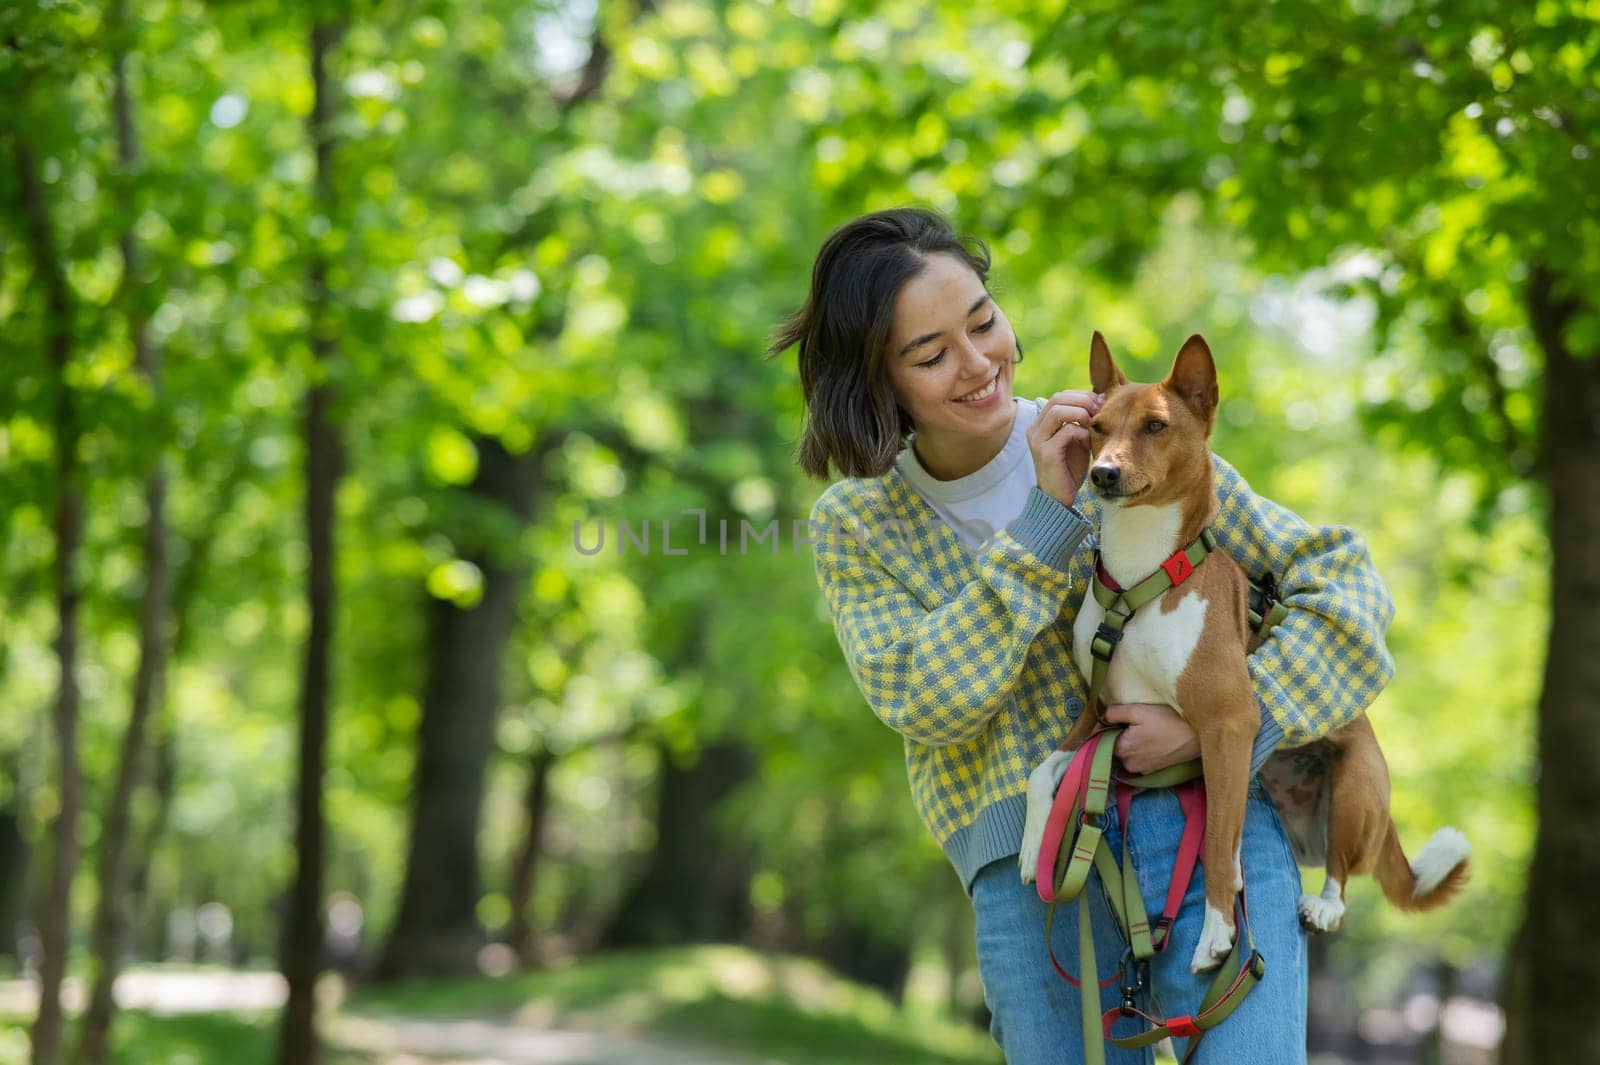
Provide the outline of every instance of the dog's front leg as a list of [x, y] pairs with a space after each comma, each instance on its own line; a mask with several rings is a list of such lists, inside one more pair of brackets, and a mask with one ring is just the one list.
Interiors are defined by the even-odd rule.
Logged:
[[1057, 751], [1053, 752], [1034, 770], [1029, 779], [1024, 831], [1019, 860], [1022, 883], [1034, 882], [1045, 828], [1057, 789], [1075, 751], [1088, 740], [1098, 722], [1098, 715], [1093, 707], [1086, 707], [1078, 716]]
[[1049, 755], [1031, 774], [1028, 783], [1026, 816], [1019, 861], [1022, 883], [1034, 882], [1045, 830], [1054, 801], [1055, 794], [1071, 760], [1072, 755], [1063, 750], [1057, 750]]
[[1211, 707], [1195, 725], [1200, 744], [1206, 794], [1206, 836], [1204, 857], [1207, 903], [1203, 928], [1190, 966], [1197, 973], [1214, 968], [1229, 955], [1237, 935], [1234, 918], [1234, 900], [1243, 883], [1240, 851], [1248, 791], [1252, 740], [1260, 725], [1242, 658], [1243, 702], [1231, 698], [1227, 706]]

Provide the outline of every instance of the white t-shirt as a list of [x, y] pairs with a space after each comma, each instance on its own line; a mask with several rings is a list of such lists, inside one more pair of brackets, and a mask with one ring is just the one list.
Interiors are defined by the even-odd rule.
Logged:
[[905, 479], [951, 527], [974, 553], [983, 553], [994, 533], [1004, 528], [1022, 512], [1031, 489], [1037, 484], [1036, 472], [1025, 433], [1038, 414], [1037, 401], [1014, 397], [1016, 412], [1011, 434], [998, 454], [976, 472], [953, 480], [938, 480], [928, 472], [914, 453], [914, 432], [895, 462]]

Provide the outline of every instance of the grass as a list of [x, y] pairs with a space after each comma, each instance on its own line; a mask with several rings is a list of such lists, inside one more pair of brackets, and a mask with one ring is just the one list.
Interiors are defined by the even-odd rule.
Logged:
[[[274, 1016], [219, 1013], [167, 1016], [128, 1011], [119, 1014], [114, 1025], [112, 1061], [117, 1065], [267, 1065], [272, 1060], [276, 1037]], [[24, 1065], [29, 1059], [28, 1029], [32, 1018], [0, 1016], [0, 1065]], [[76, 1046], [77, 1024], [69, 1023], [66, 1046], [69, 1052]]]
[[821, 1065], [996, 1065], [1001, 1057], [985, 1032], [946, 1019], [907, 1014], [878, 992], [844, 980], [814, 962], [727, 946], [703, 946], [659, 951], [619, 953], [584, 959], [572, 966], [490, 979], [416, 983], [359, 991], [345, 1004], [348, 1012], [428, 1017], [492, 1014], [536, 1024], [661, 1035], [750, 1055], [766, 1062]]
[[[416, 983], [358, 990], [337, 1010], [323, 1010], [320, 1027], [337, 1041], [341, 1017], [377, 1021], [390, 1016], [413, 1019], [492, 1018], [534, 1026], [631, 1033], [670, 1042], [679, 1047], [746, 1056], [765, 1065], [999, 1065], [1002, 1057], [984, 1032], [948, 1019], [903, 1011], [881, 993], [841, 978], [815, 962], [726, 945], [592, 956], [563, 967], [499, 977]], [[112, 1062], [122, 1065], [268, 1065], [276, 1052], [276, 1011], [163, 1015], [124, 1010], [116, 1019]], [[28, 1059], [28, 1017], [0, 1014], [0, 1065], [23, 1065]], [[325, 1054], [325, 1065], [379, 1065], [375, 1058], [346, 1051]], [[76, 1021], [69, 1023], [67, 1048], [76, 1047]]]

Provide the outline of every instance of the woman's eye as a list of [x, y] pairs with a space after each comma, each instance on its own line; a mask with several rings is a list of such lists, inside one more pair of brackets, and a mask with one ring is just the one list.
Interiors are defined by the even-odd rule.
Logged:
[[1146, 423], [1145, 430], [1148, 434], [1153, 435], [1157, 434], [1163, 430], [1166, 426], [1165, 422], [1155, 419], [1151, 419]]
[[922, 367], [930, 367], [939, 363], [945, 355], [945, 351], [941, 350], [936, 356], [918, 365]]
[[997, 321], [997, 314], [992, 314], [989, 319], [976, 328], [976, 332], [984, 333], [990, 331]]

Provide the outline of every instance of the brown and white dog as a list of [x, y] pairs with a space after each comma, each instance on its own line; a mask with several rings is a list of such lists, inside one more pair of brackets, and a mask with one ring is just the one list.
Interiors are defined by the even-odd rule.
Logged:
[[[1207, 802], [1204, 851], [1207, 913], [1191, 967], [1196, 973], [1214, 967], [1226, 957], [1235, 939], [1234, 902], [1243, 880], [1239, 852], [1259, 712], [1245, 656], [1260, 642], [1249, 626], [1247, 575], [1228, 553], [1217, 548], [1180, 584], [1141, 608], [1127, 623], [1103, 684], [1103, 703], [1161, 703], [1176, 708], [1194, 729], [1201, 749]], [[1091, 344], [1091, 382], [1105, 401], [1091, 425], [1091, 480], [1102, 502], [1101, 562], [1116, 584], [1130, 589], [1200, 535], [1218, 512], [1209, 439], [1216, 417], [1219, 393], [1212, 353], [1198, 334], [1186, 341], [1163, 382], [1130, 384], [1097, 331]], [[1440, 829], [1411, 863], [1407, 862], [1390, 815], [1388, 770], [1370, 724], [1362, 715], [1311, 746], [1275, 754], [1263, 772], [1302, 864], [1327, 859], [1323, 894], [1301, 896], [1301, 923], [1317, 932], [1338, 928], [1344, 913], [1343, 890], [1350, 876], [1375, 871], [1388, 900], [1402, 910], [1426, 910], [1446, 902], [1466, 881], [1468, 842], [1455, 828]], [[1032, 880], [1055, 787], [1072, 754], [1099, 725], [1099, 707], [1086, 707], [1061, 745], [1031, 775], [1021, 861], [1023, 881]], [[1074, 626], [1074, 659], [1085, 678], [1092, 670], [1090, 643], [1105, 613], [1093, 595], [1086, 593]]]

